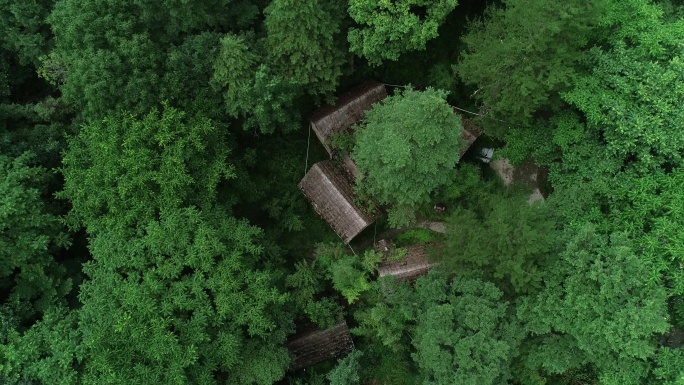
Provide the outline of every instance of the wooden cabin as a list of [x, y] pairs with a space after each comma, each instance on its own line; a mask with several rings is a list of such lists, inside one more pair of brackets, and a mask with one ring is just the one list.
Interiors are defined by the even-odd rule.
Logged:
[[293, 360], [290, 365], [290, 370], [298, 370], [328, 359], [333, 358], [351, 351], [354, 347], [353, 341], [349, 332], [346, 322], [344, 320], [331, 328], [324, 330], [310, 328], [294, 335], [288, 341], [286, 346], [293, 358]]
[[329, 139], [332, 134], [348, 132], [351, 127], [365, 118], [365, 111], [369, 110], [374, 104], [383, 100], [387, 95], [384, 84], [378, 82], [373, 80], [367, 80], [340, 96], [334, 105], [330, 106], [324, 106], [315, 111], [310, 118], [310, 122], [311, 128], [330, 155], [332, 156], [333, 151], [329, 144]]
[[344, 174], [343, 169], [330, 160], [315, 163], [299, 184], [300, 189], [312, 204], [315, 210], [331, 227], [345, 243], [349, 243], [352, 239], [367, 227], [374, 222], [375, 218], [368, 214], [365, 210], [354, 203], [354, 196], [352, 184]]
[[[426, 249], [432, 245], [428, 244], [413, 245], [406, 248], [406, 252], [401, 258], [394, 260], [391, 258], [380, 263], [377, 267], [378, 277], [389, 276], [394, 276], [399, 280], [414, 281], [428, 273], [430, 269], [436, 265], [436, 263], [430, 262]], [[390, 249], [391, 245], [385, 241], [385, 243], [379, 246], [385, 255], [391, 255], [393, 250]]]

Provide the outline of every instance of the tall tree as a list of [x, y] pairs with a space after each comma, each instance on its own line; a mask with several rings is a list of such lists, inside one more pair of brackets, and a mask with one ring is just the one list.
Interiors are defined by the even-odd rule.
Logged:
[[425, 50], [426, 42], [438, 36], [438, 28], [458, 4], [457, 0], [441, 0], [437, 1], [417, 0], [396, 0], [379, 2], [371, 0], [350, 0], [349, 5], [349, 15], [363, 28], [352, 28], [349, 32], [348, 37], [351, 52], [368, 59], [371, 64], [378, 65], [384, 60], [397, 60], [402, 53], [414, 50]]
[[46, 18], [54, 6], [55, 0], [46, 0], [27, 2], [19, 2], [4, 0], [0, 2], [0, 46], [16, 55], [20, 64], [37, 66], [42, 55], [46, 55], [51, 45], [51, 38], [50, 29], [47, 24]]
[[484, 281], [456, 277], [451, 281], [444, 272], [432, 270], [426, 277], [418, 279], [414, 288], [388, 281], [378, 284], [376, 289], [385, 292], [385, 296], [370, 309], [357, 313], [360, 326], [354, 331], [395, 349], [406, 349], [406, 345], [412, 345], [411, 356], [417, 366], [421, 384], [503, 384], [510, 378], [509, 365], [522, 335], [520, 327], [507, 315], [508, 303], [502, 298], [503, 293], [492, 284]]
[[436, 253], [439, 260], [455, 272], [476, 276], [500, 283], [502, 288], [512, 288], [514, 292], [530, 292], [538, 289], [542, 282], [544, 272], [553, 259], [558, 235], [558, 219], [554, 218], [552, 206], [527, 203], [528, 195], [519, 193], [487, 193], [481, 184], [473, 194], [470, 204], [455, 208], [448, 221], [448, 231], [443, 245]]
[[157, 219], [162, 209], [190, 205], [201, 207], [212, 204], [216, 198], [218, 184], [225, 178], [234, 177], [233, 167], [226, 162], [229, 151], [226, 136], [207, 119], [190, 119], [182, 112], [166, 106], [162, 112], [154, 111], [141, 119], [125, 113], [83, 126], [78, 135], [70, 141], [70, 146], [63, 159], [64, 167], [65, 187], [61, 196], [70, 200], [74, 207], [71, 213], [72, 223], [77, 226], [84, 225], [92, 235], [100, 229], [113, 226], [128, 226]]
[[270, 63], [283, 77], [303, 86], [309, 94], [331, 95], [335, 90], [342, 73], [341, 68], [345, 61], [346, 48], [342, 40], [340, 25], [344, 12], [338, 2], [327, 0], [306, 0], [302, 1], [284, 0], [273, 0], [264, 11], [266, 17], [264, 21], [267, 33], [264, 43]]
[[56, 263], [54, 256], [59, 250], [68, 245], [68, 239], [57, 215], [49, 212], [41, 196], [45, 189], [45, 182], [49, 180], [49, 176], [45, 169], [32, 165], [32, 155], [28, 152], [14, 159], [0, 155], [0, 238], [0, 287], [6, 295], [0, 297], [1, 302], [7, 301], [6, 305], [15, 309], [15, 314], [23, 321], [27, 318], [32, 318], [63, 301], [63, 297], [71, 290], [71, 282], [64, 277], [65, 269]]
[[615, 234], [610, 237], [598, 234], [590, 225], [580, 227], [570, 229], [566, 247], [557, 263], [547, 271], [544, 289], [538, 294], [522, 300], [518, 308], [518, 315], [527, 325], [529, 332], [542, 338], [526, 359], [528, 365], [547, 374], [558, 374], [587, 365], [596, 369], [602, 384], [638, 384], [648, 373], [648, 361], [655, 353], [654, 335], [668, 330], [666, 295], [664, 288], [649, 279], [649, 262], [635, 253], [624, 234]]
[[[205, 88], [211, 76], [209, 64], [217, 52], [216, 45], [206, 44], [207, 33], [198, 31], [226, 32], [251, 26], [260, 10], [250, 1], [208, 0], [190, 3], [180, 1], [167, 1], [150, 3], [104, 0], [98, 0], [85, 3], [71, 0], [59, 0], [48, 19], [55, 38], [55, 49], [50, 58], [50, 65], [64, 68], [63, 80], [60, 89], [65, 99], [76, 107], [81, 116], [86, 119], [101, 119], [111, 111], [126, 110], [135, 114], [145, 113], [158, 104], [160, 96], [177, 106], [181, 105], [187, 110], [195, 99], [202, 98], [204, 103], [212, 103], [213, 98], [207, 98]], [[178, 72], [176, 66], [194, 58], [202, 58], [202, 63], [194, 63], [189, 72]], [[163, 81], [171, 75], [179, 83], [171, 85]], [[197, 82], [205, 87], [187, 87]]]
[[270, 384], [283, 376], [290, 359], [281, 345], [290, 326], [283, 305], [287, 297], [277, 289], [278, 271], [263, 269], [263, 247], [258, 244], [260, 230], [230, 216], [231, 195], [220, 203], [216, 187], [233, 175], [233, 169], [227, 162], [228, 148], [225, 136], [206, 119], [188, 119], [179, 111], [167, 106], [162, 113], [154, 111], [141, 119], [125, 114], [83, 126], [64, 157], [65, 191], [61, 194], [73, 203], [72, 224], [84, 225], [89, 233], [93, 260], [83, 268], [89, 279], [81, 285], [80, 328], [88, 358], [85, 365], [84, 383], [145, 384], [150, 382], [214, 384], [220, 381], [238, 384]]
[[521, 336], [519, 328], [508, 320], [507, 313], [508, 304], [502, 298], [503, 293], [490, 283], [477, 280], [455, 278], [451, 283], [444, 277], [429, 277], [418, 280], [416, 288], [418, 299], [424, 308], [417, 315], [417, 322], [413, 340], [416, 351], [413, 356], [424, 375], [423, 385], [465, 384], [505, 384], [510, 376], [509, 364]]
[[142, 222], [138, 230], [140, 236], [130, 237], [113, 229], [92, 238], [90, 246], [94, 260], [83, 268], [89, 278], [81, 287], [80, 327], [88, 357], [85, 368], [84, 383], [137, 384], [161, 383], [168, 384], [271, 384], [282, 377], [289, 362], [288, 354], [282, 346], [285, 336], [283, 307], [286, 297], [274, 287], [276, 274], [256, 268], [262, 248], [255, 243], [261, 231], [231, 217], [216, 207], [210, 215], [189, 208], [165, 210], [158, 221]]
[[227, 34], [220, 39], [220, 51], [214, 63], [214, 69], [211, 81], [211, 86], [218, 91], [223, 93], [225, 106], [230, 115], [244, 120], [243, 129], [258, 129], [263, 133], [271, 133], [279, 127], [289, 130], [294, 130], [297, 126], [299, 115], [291, 106], [302, 91], [301, 86], [295, 79], [279, 76], [269, 65], [264, 63], [254, 36], [249, 35], [245, 36], [231, 34]]
[[587, 2], [579, 0], [561, 2], [505, 0], [503, 6], [490, 6], [483, 19], [478, 19], [470, 24], [468, 33], [463, 37], [465, 48], [456, 69], [465, 82], [476, 87], [475, 97], [482, 101], [488, 114], [498, 119], [516, 123], [528, 120], [537, 110], [558, 107], [560, 102], [559, 93], [570, 89], [577, 71], [578, 62], [584, 57], [584, 50], [596, 28], [606, 5], [606, 1]]
[[[394, 206], [395, 211], [390, 214], [390, 222], [394, 225], [400, 225], [411, 221], [410, 210], [429, 200], [430, 194], [453, 179], [454, 175], [454, 166], [459, 158], [461, 126], [460, 118], [445, 101], [446, 93], [429, 88], [421, 92], [408, 89], [386, 99], [366, 113], [366, 118], [356, 129], [356, 141], [352, 156], [364, 177], [358, 182], [363, 190], [381, 203]], [[396, 215], [409, 210], [409, 215]]]

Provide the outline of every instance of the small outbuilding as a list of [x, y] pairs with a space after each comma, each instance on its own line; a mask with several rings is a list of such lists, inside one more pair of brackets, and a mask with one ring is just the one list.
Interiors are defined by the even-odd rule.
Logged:
[[337, 166], [332, 160], [326, 160], [321, 162], [314, 164], [299, 184], [300, 189], [312, 204], [315, 210], [331, 227], [345, 243], [349, 243], [352, 239], [376, 220], [355, 203], [352, 185], [350, 181], [344, 174], [341, 167]]
[[346, 353], [355, 348], [345, 320], [344, 320], [331, 328], [324, 330], [310, 328], [291, 337], [287, 343], [286, 346], [293, 358], [293, 360], [290, 365], [290, 370], [298, 370], [314, 364]]
[[461, 122], [463, 128], [461, 133], [460, 138], [464, 143], [459, 152], [459, 158], [463, 156], [472, 145], [478, 137], [482, 134], [483, 130], [479, 127], [474, 125], [467, 119], [462, 118]]
[[310, 118], [310, 122], [311, 128], [315, 133], [320, 141], [331, 156], [332, 150], [328, 142], [330, 137], [333, 133], [343, 133], [348, 131], [350, 127], [359, 122], [365, 117], [365, 111], [369, 110], [372, 106], [387, 97], [387, 92], [383, 83], [372, 80], [367, 80], [340, 96], [334, 105], [330, 106], [324, 106], [315, 111]]
[[428, 255], [426, 250], [431, 244], [423, 244], [410, 246], [406, 249], [406, 253], [400, 259], [384, 261], [377, 265], [378, 276], [381, 277], [390, 275], [395, 277], [399, 280], [414, 281], [428, 273], [430, 269], [437, 264], [429, 261]]

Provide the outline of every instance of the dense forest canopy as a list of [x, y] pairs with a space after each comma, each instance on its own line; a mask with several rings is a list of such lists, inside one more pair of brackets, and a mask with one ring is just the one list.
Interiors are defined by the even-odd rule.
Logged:
[[[115, 0], [0, 0], [0, 384], [18, 384], [445, 385], [451, 384], [494, 385], [684, 385], [684, 126], [684, 2], [677, 0], [507, 0], [484, 2], [473, 0], [168, 0], [147, 2]], [[297, 186], [313, 164], [324, 160], [336, 167], [358, 166], [348, 202], [369, 212], [374, 222], [346, 245]], [[368, 78], [383, 83], [389, 95], [321, 146], [307, 118]], [[326, 330], [350, 330], [353, 344], [304, 369], [294, 370], [293, 340], [307, 330]], [[480, 135], [463, 156], [465, 133]]]

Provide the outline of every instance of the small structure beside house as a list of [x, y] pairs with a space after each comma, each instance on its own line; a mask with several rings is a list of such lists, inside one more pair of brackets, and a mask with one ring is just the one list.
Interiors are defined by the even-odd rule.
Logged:
[[409, 246], [404, 256], [397, 260], [382, 261], [377, 267], [378, 277], [390, 275], [395, 277], [399, 280], [404, 280], [413, 282], [422, 276], [427, 274], [431, 268], [437, 264], [429, 261], [426, 250], [431, 244], [424, 244]]
[[290, 370], [297, 370], [351, 351], [354, 347], [353, 341], [350, 334], [345, 319], [330, 329], [322, 330], [311, 328], [299, 333], [290, 338], [286, 345], [287, 348], [294, 358], [290, 366]]
[[[471, 123], [468, 119], [462, 118], [461, 120], [463, 129], [460, 138], [464, 143], [459, 152], [459, 158], [463, 156], [479, 136], [482, 134], [483, 130], [479, 127]], [[456, 110], [453, 111], [457, 114]]]
[[350, 127], [359, 122], [365, 117], [365, 111], [370, 109], [372, 105], [379, 102], [385, 98], [387, 94], [384, 84], [378, 82], [373, 80], [367, 80], [339, 97], [334, 105], [330, 106], [324, 106], [315, 111], [310, 118], [311, 129], [314, 131], [320, 141], [331, 156], [332, 155], [332, 149], [327, 142], [333, 133], [343, 133], [348, 131]]
[[352, 185], [349, 179], [342, 172], [330, 159], [314, 164], [298, 185], [312, 204], [316, 212], [326, 221], [345, 243], [349, 243], [352, 239], [372, 223], [376, 219], [369, 215], [366, 211], [354, 203]]

